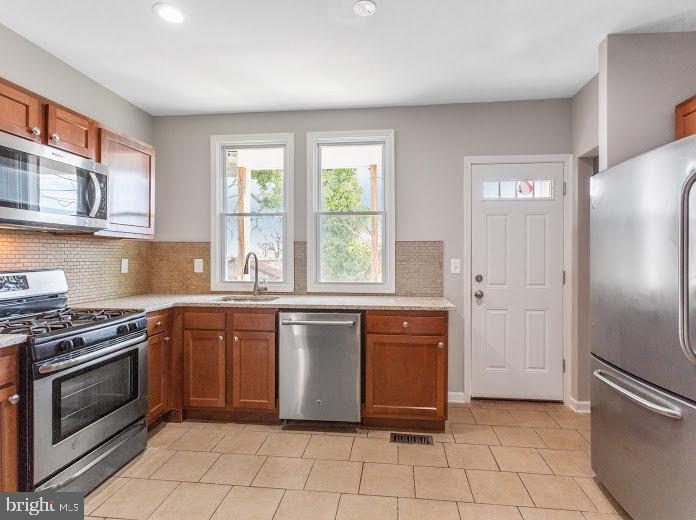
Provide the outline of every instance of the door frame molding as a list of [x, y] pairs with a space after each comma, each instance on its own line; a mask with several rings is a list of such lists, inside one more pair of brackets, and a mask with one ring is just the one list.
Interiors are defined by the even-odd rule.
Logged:
[[464, 402], [470, 402], [472, 394], [472, 297], [472, 199], [474, 195], [471, 172], [473, 166], [479, 164], [518, 163], [562, 163], [564, 167], [563, 177], [566, 189], [564, 194], [563, 215], [563, 268], [566, 274], [566, 282], [563, 288], [563, 358], [565, 362], [565, 372], [563, 376], [563, 402], [569, 406], [575, 400], [572, 395], [572, 375], [576, 369], [573, 355], [577, 348], [576, 318], [577, 308], [575, 297], [577, 282], [576, 270], [577, 240], [577, 217], [575, 196], [577, 179], [576, 158], [571, 154], [551, 154], [549, 155], [510, 155], [488, 156], [466, 156], [464, 162], [463, 202], [464, 232], [463, 268], [464, 309], [463, 316], [465, 321], [464, 344]]

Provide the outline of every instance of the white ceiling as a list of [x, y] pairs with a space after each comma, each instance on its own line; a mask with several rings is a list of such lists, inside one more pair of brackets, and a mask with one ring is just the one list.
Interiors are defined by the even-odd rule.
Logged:
[[597, 72], [597, 45], [606, 34], [634, 30], [682, 30], [692, 28], [694, 0], [376, 0], [379, 9], [374, 17], [360, 19], [352, 14], [352, 0], [170, 0], [183, 9], [188, 17], [182, 25], [169, 25], [150, 13], [154, 0], [0, 0], [0, 22], [153, 115], [406, 105], [570, 97]]

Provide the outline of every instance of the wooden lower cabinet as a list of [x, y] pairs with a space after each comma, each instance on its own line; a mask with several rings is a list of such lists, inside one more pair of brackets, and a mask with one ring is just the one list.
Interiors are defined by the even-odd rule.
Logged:
[[419, 420], [438, 420], [442, 421], [446, 420], [447, 364], [446, 337], [426, 335], [420, 336], [367, 334], [365, 354], [365, 417]]
[[233, 408], [264, 409], [272, 410], [276, 407], [275, 384], [276, 373], [275, 352], [275, 334], [271, 332], [240, 331], [234, 330], [232, 351], [233, 355], [232, 367], [233, 397]]
[[183, 337], [183, 406], [195, 408], [224, 408], [226, 404], [226, 334], [224, 330], [184, 330]]
[[0, 350], [0, 492], [18, 491], [18, 410], [17, 377], [18, 373], [17, 360], [18, 347], [11, 347]]
[[171, 340], [168, 333], [164, 332], [150, 337], [148, 341], [148, 407], [147, 422], [149, 424], [169, 410], [171, 406], [169, 397], [171, 380], [171, 351], [170, 346]]

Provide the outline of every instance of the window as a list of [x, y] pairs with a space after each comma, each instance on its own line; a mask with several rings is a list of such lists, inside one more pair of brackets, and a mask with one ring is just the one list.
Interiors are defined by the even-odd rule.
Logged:
[[259, 281], [266, 281], [270, 291], [289, 292], [294, 291], [293, 270], [293, 225], [292, 220], [293, 134], [261, 134], [251, 135], [211, 136], [212, 169], [211, 274], [211, 290], [252, 290], [254, 277], [254, 264], [250, 262], [249, 273], [245, 275], [243, 271], [246, 256], [252, 252], [257, 255], [259, 262], [258, 269]]
[[482, 194], [484, 200], [500, 200], [553, 199], [552, 181], [549, 179], [541, 180], [513, 180], [485, 181], [482, 183], [483, 187]]
[[358, 132], [321, 132], [308, 134], [308, 145], [307, 286], [309, 292], [393, 293], [395, 289], [394, 273], [395, 259], [394, 182], [394, 130]]

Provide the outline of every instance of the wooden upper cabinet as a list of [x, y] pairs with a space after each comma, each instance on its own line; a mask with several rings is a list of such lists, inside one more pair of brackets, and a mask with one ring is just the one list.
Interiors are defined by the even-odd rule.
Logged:
[[46, 111], [46, 140], [47, 144], [65, 151], [92, 159], [96, 158], [97, 143], [98, 135], [96, 122], [84, 116], [49, 102]]
[[696, 95], [676, 106], [675, 113], [675, 139], [679, 139], [696, 134]]
[[0, 131], [9, 133], [39, 142], [43, 139], [43, 129], [41, 107], [41, 102], [38, 97], [4, 82], [0, 81]]
[[[275, 334], [271, 332], [263, 332], [235, 330], [233, 340], [233, 378], [233, 408], [272, 410], [276, 409], [275, 374], [276, 361], [275, 352]], [[273, 319], [274, 315], [268, 313], [269, 317]], [[235, 323], [239, 319], [235, 315]]]
[[155, 152], [152, 146], [106, 129], [100, 129], [100, 162], [109, 166], [108, 202], [109, 208], [109, 226], [107, 230], [97, 233], [103, 235], [150, 238], [154, 237], [155, 197]]
[[225, 331], [197, 330], [184, 330], [183, 347], [183, 406], [197, 408], [224, 408], [226, 403], [226, 358]]

